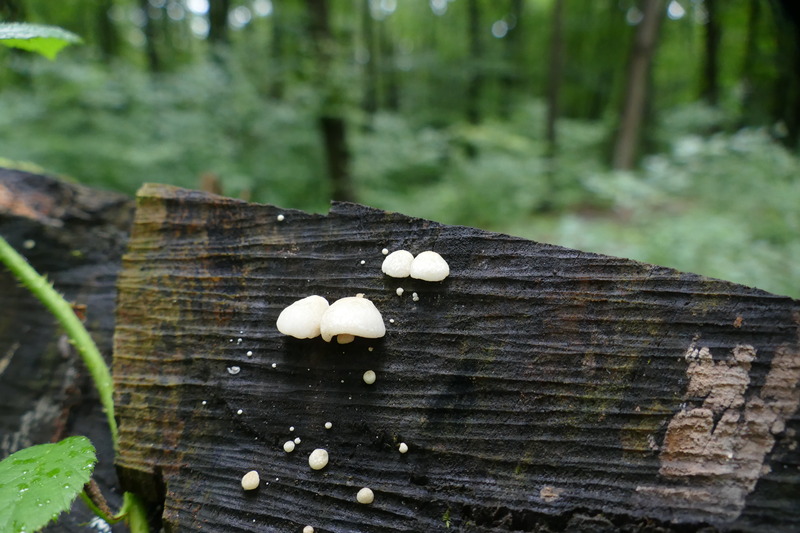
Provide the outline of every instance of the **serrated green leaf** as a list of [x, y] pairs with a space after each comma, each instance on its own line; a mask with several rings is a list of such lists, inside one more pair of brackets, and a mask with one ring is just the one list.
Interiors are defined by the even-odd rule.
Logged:
[[30, 533], [41, 528], [67, 510], [89, 480], [96, 462], [95, 449], [87, 437], [78, 436], [67, 438], [57, 443], [38, 445], [20, 450], [0, 462], [0, 532]]
[[0, 43], [8, 46], [42, 54], [51, 60], [55, 58], [59, 51], [69, 44], [82, 42], [78, 36], [59, 27], [24, 23], [0, 23]]

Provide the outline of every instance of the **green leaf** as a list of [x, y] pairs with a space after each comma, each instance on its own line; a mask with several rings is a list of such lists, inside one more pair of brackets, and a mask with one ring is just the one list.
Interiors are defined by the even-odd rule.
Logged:
[[12, 47], [39, 53], [53, 60], [61, 49], [70, 44], [82, 42], [81, 38], [74, 34], [59, 27], [24, 23], [0, 23], [0, 43]]
[[0, 462], [0, 532], [30, 533], [41, 528], [67, 510], [89, 480], [96, 462], [95, 449], [86, 437], [77, 436], [67, 438], [57, 443], [38, 445], [20, 450]]

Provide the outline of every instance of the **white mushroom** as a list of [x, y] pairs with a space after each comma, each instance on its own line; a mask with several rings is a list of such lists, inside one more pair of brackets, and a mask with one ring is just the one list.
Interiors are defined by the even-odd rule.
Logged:
[[376, 379], [376, 374], [375, 372], [371, 370], [367, 370], [363, 375], [363, 380], [366, 384], [371, 385], [375, 383]]
[[445, 260], [437, 253], [432, 251], [424, 251], [416, 256], [410, 266], [410, 276], [413, 278], [431, 282], [436, 282], [444, 280], [450, 273], [449, 266]]
[[355, 336], [366, 338], [377, 338], [385, 336], [385, 327], [382, 316], [373, 303], [362, 295], [354, 297], [348, 297], [335, 301], [322, 316], [320, 324], [320, 331], [323, 339], [329, 343], [334, 336], [339, 336], [338, 340], [341, 345], [353, 340]]
[[408, 447], [406, 443], [405, 442], [401, 442], [398, 447], [398, 451], [402, 454], [404, 454], [408, 452]]
[[312, 295], [297, 301], [285, 308], [280, 314], [276, 322], [277, 328], [281, 333], [300, 339], [313, 338], [320, 335], [320, 325], [321, 317], [329, 307], [329, 305], [326, 299], [317, 295]]
[[248, 472], [242, 477], [241, 483], [243, 490], [253, 490], [259, 487], [260, 481], [259, 475], [257, 471], [253, 470]]
[[328, 463], [329, 457], [328, 452], [324, 449], [316, 449], [311, 452], [308, 461], [310, 467], [315, 470], [319, 470], [325, 467]]
[[294, 451], [295, 447], [295, 443], [291, 440], [284, 442], [283, 448], [286, 453], [290, 453]]
[[373, 503], [374, 499], [374, 493], [370, 488], [364, 487], [358, 491], [356, 498], [359, 503], [364, 504], [369, 504]]
[[397, 250], [388, 255], [384, 260], [381, 268], [383, 273], [391, 277], [398, 278], [404, 278], [409, 276], [411, 264], [415, 257], [409, 252], [405, 250]]

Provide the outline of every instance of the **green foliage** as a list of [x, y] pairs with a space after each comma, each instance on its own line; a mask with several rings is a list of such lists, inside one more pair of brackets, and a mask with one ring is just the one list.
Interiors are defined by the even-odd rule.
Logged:
[[41, 528], [67, 510], [89, 480], [96, 462], [95, 450], [88, 438], [78, 436], [67, 438], [57, 443], [32, 446], [12, 454], [0, 463], [0, 531], [17, 533], [32, 532]]
[[315, 93], [299, 89], [290, 101], [274, 101], [264, 98], [235, 63], [226, 70], [210, 62], [191, 66], [175, 74], [153, 79], [143, 72], [121, 65], [107, 69], [91, 64], [62, 61], [55, 63], [34, 62], [35, 90], [6, 91], [1, 95], [6, 113], [0, 114], [0, 155], [15, 160], [33, 161], [52, 170], [77, 177], [86, 184], [116, 189], [133, 194], [143, 181], [170, 183], [197, 189], [204, 174], [218, 175], [226, 194], [319, 211], [327, 208], [329, 195], [315, 119]]
[[[475, 226], [587, 250], [633, 258], [739, 282], [779, 293], [800, 296], [800, 248], [798, 158], [781, 147], [762, 129], [735, 129], [735, 116], [728, 111], [693, 103], [663, 111], [655, 135], [661, 152], [644, 159], [642, 170], [632, 173], [609, 173], [604, 160], [611, 123], [562, 118], [558, 123], [559, 147], [556, 159], [547, 159], [544, 138], [545, 108], [541, 101], [527, 100], [515, 105], [508, 119], [487, 119], [479, 125], [468, 125], [462, 118], [437, 127], [426, 120], [430, 113], [381, 112], [370, 118], [351, 112], [349, 118], [354, 180], [359, 201], [373, 206], [451, 223]], [[203, 61], [174, 73], [152, 77], [123, 65], [107, 67], [32, 59], [33, 89], [0, 92], [4, 113], [0, 114], [0, 157], [31, 161], [94, 186], [111, 187], [132, 194], [144, 180], [197, 188], [204, 173], [217, 174], [227, 195], [249, 195], [252, 200], [320, 212], [327, 209], [329, 195], [315, 114], [323, 97], [313, 87], [296, 80], [283, 101], [268, 97], [263, 67], [227, 57], [222, 65]]]
[[17, 48], [41, 54], [51, 60], [55, 59], [56, 55], [65, 47], [71, 44], [82, 42], [80, 37], [59, 27], [22, 23], [0, 23], [0, 44], [13, 48]]

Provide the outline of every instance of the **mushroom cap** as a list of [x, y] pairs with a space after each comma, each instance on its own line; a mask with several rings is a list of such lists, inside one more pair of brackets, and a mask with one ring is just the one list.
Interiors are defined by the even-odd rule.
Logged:
[[431, 282], [443, 281], [450, 274], [449, 266], [442, 256], [435, 252], [431, 251], [424, 251], [417, 255], [412, 262], [410, 268], [410, 276], [413, 278]]
[[385, 326], [381, 314], [372, 302], [366, 298], [357, 296], [343, 298], [336, 301], [325, 311], [321, 318], [320, 329], [323, 340], [329, 343], [334, 336], [343, 334], [357, 336], [365, 338], [379, 338], [385, 335]]
[[282, 334], [288, 335], [300, 339], [313, 338], [320, 335], [320, 325], [321, 317], [329, 307], [329, 305], [326, 299], [317, 295], [313, 295], [294, 302], [283, 310], [280, 314], [276, 322], [277, 328]]
[[313, 450], [309, 456], [309, 465], [312, 469], [317, 470], [323, 469], [327, 465], [329, 460], [329, 456], [328, 452], [324, 449], [320, 448]]
[[411, 266], [414, 256], [409, 252], [405, 250], [397, 250], [388, 255], [384, 260], [381, 267], [382, 272], [391, 277], [398, 278], [404, 278], [409, 276]]
[[364, 487], [358, 491], [356, 498], [359, 503], [364, 504], [369, 504], [373, 503], [374, 499], [374, 494], [372, 490], [368, 487]]

